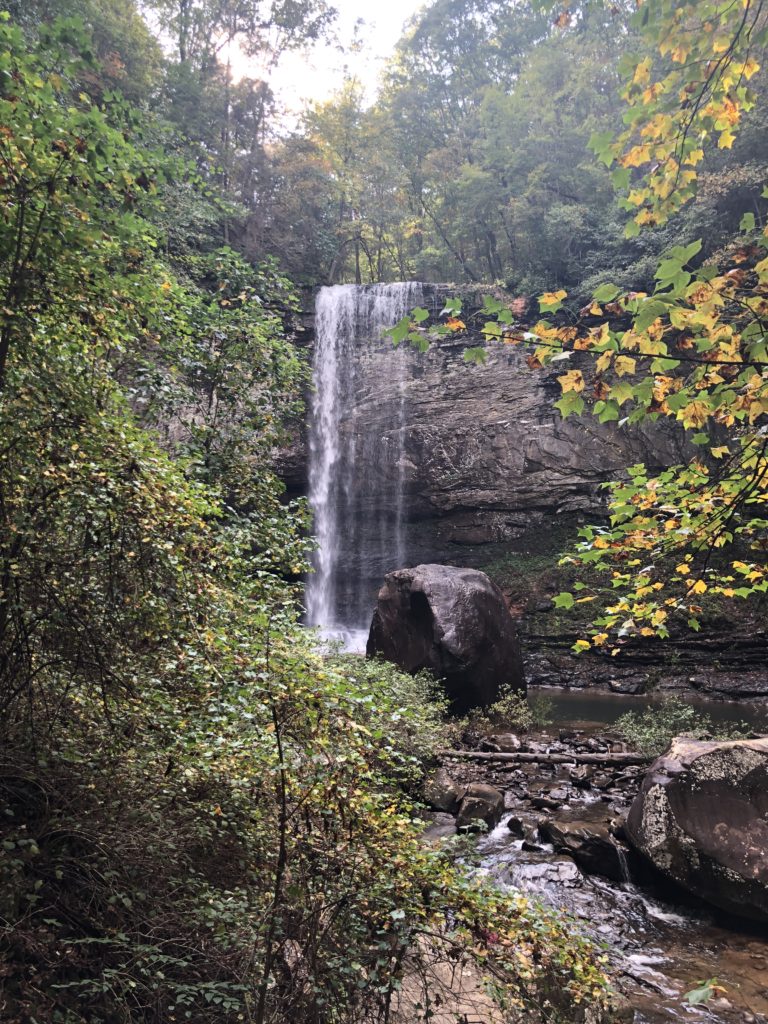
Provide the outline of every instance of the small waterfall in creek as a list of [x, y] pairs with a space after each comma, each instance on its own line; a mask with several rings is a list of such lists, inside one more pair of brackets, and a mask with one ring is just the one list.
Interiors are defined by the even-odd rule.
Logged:
[[404, 564], [406, 555], [403, 526], [405, 499], [405, 461], [404, 442], [409, 352], [380, 337], [383, 329], [392, 326], [422, 300], [422, 286], [413, 282], [357, 286], [345, 285], [321, 288], [316, 301], [316, 332], [313, 363], [314, 388], [309, 431], [309, 495], [318, 547], [306, 595], [307, 622], [332, 635], [359, 635], [369, 627], [376, 589], [385, 573]]

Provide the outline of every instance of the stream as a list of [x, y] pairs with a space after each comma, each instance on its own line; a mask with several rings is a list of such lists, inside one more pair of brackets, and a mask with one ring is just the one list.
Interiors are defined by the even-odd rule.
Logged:
[[[579, 788], [571, 783], [568, 766], [497, 764], [468, 765], [450, 764], [448, 769], [458, 780], [491, 783], [504, 791], [506, 811], [499, 825], [478, 841], [474, 864], [499, 885], [514, 887], [576, 917], [582, 929], [607, 952], [620, 989], [634, 1009], [634, 1024], [662, 1024], [673, 1021], [767, 1024], [768, 1020], [768, 936], [760, 925], [728, 919], [644, 867], [641, 882], [629, 880], [630, 868], [622, 858], [624, 881], [582, 872], [572, 858], [541, 839], [538, 829], [543, 820], [593, 822], [599, 828], [625, 816], [644, 772], [617, 769], [609, 783], [596, 778], [591, 788]], [[531, 691], [531, 695], [551, 698], [554, 724], [529, 738], [548, 749], [561, 747], [560, 736], [576, 737], [576, 741], [609, 742], [611, 725], [623, 712], [653, 703], [653, 699], [578, 692]], [[746, 721], [756, 727], [765, 722], [765, 710], [718, 702], [697, 702], [715, 721]], [[713, 977], [726, 989], [703, 1005], [688, 1006], [684, 994]], [[557, 796], [558, 810], [535, 809], [531, 797]], [[510, 819], [516, 819], [517, 835], [509, 830]]]

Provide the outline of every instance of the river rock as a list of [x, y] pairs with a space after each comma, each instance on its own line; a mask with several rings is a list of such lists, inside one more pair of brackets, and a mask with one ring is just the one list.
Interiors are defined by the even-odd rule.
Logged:
[[465, 787], [458, 784], [444, 768], [440, 768], [425, 781], [423, 788], [423, 796], [426, 803], [436, 810], [456, 814], [465, 792]]
[[768, 923], [768, 738], [736, 741], [700, 741], [679, 736], [667, 752], [653, 763], [631, 808], [626, 827], [629, 840], [654, 866], [700, 898], [730, 913]]
[[442, 812], [431, 812], [426, 819], [428, 823], [422, 835], [422, 841], [429, 843], [436, 843], [443, 839], [456, 835], [457, 831], [456, 822], [452, 814]]
[[525, 834], [524, 825], [522, 821], [519, 817], [513, 816], [508, 819], [507, 826], [511, 835], [522, 840]]
[[596, 812], [591, 810], [596, 806], [592, 804], [590, 808], [576, 808], [572, 811], [565, 811], [540, 822], [538, 829], [543, 840], [552, 844], [557, 851], [569, 854], [585, 873], [601, 875], [617, 882], [627, 881], [630, 874], [629, 858], [633, 851], [625, 850], [612, 836], [610, 830], [610, 814], [603, 806]]
[[569, 779], [572, 785], [580, 789], [590, 789], [592, 784], [592, 779], [595, 773], [593, 768], [588, 765], [579, 765], [569, 771]]
[[367, 644], [368, 657], [379, 655], [411, 674], [426, 668], [442, 680], [457, 712], [462, 712], [472, 707], [489, 705], [497, 699], [502, 685], [525, 693], [521, 654], [515, 625], [499, 589], [481, 571], [450, 566], [429, 564], [387, 573], [379, 593]]
[[582, 876], [577, 866], [571, 858], [562, 855], [554, 857], [550, 854], [530, 850], [531, 855], [524, 860], [517, 860], [510, 863], [502, 876], [502, 880], [518, 888], [532, 888], [546, 891], [554, 885], [559, 885], [570, 888], [581, 886]]
[[457, 827], [468, 829], [482, 820], [491, 830], [499, 823], [504, 809], [504, 796], [502, 792], [494, 787], [486, 784], [475, 783], [468, 786], [458, 811], [457, 822]]
[[517, 735], [509, 733], [487, 735], [481, 742], [481, 750], [486, 751], [509, 753], [514, 753], [521, 750], [521, 742]]

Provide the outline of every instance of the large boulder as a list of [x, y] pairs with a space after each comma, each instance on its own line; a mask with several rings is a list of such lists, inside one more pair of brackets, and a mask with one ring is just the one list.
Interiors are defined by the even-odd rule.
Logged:
[[734, 741], [698, 741], [682, 737], [674, 740], [668, 752], [652, 764], [628, 817], [626, 831], [631, 843], [661, 871], [704, 900], [728, 912], [768, 923], [768, 738]]
[[428, 564], [388, 573], [380, 590], [367, 645], [367, 656], [381, 656], [411, 674], [426, 668], [443, 680], [456, 711], [462, 712], [472, 707], [489, 705], [498, 698], [500, 688], [505, 685], [524, 693], [525, 686], [519, 642], [515, 625], [499, 589], [480, 571], [444, 565]]

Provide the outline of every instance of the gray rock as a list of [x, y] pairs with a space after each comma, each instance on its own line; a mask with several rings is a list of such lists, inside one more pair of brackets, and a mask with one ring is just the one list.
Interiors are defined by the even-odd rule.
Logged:
[[513, 816], [507, 821], [507, 826], [511, 834], [517, 838], [523, 839], [525, 832], [523, 823], [520, 818]]
[[521, 741], [514, 733], [501, 733], [487, 736], [480, 745], [482, 750], [492, 750], [496, 752], [513, 753], [520, 751], [521, 747]]
[[485, 822], [489, 829], [494, 828], [500, 821], [504, 808], [504, 796], [502, 792], [494, 787], [484, 784], [476, 783], [468, 786], [459, 808], [456, 822], [458, 827], [466, 829], [476, 826], [479, 821]]
[[566, 856], [553, 857], [549, 854], [531, 851], [531, 856], [523, 860], [510, 864], [504, 875], [504, 880], [519, 887], [547, 890], [556, 885], [560, 885], [570, 888], [582, 885], [582, 877], [579, 869], [572, 859]]
[[569, 781], [576, 787], [582, 789], [587, 789], [591, 788], [594, 769], [588, 765], [579, 765], [569, 772]]
[[768, 739], [732, 741], [698, 741], [679, 736], [664, 755], [653, 763], [631, 808], [625, 829], [632, 844], [662, 872], [707, 902], [733, 914], [768, 923]]
[[531, 803], [534, 808], [540, 810], [556, 810], [560, 808], [561, 802], [551, 797], [542, 795], [531, 797]]
[[422, 840], [428, 843], [435, 843], [445, 838], [451, 837], [457, 834], [457, 829], [456, 822], [452, 814], [441, 812], [433, 812], [427, 816], [428, 825], [422, 834]]
[[611, 815], [608, 809], [602, 806], [592, 804], [590, 808], [578, 808], [560, 813], [539, 823], [539, 832], [543, 840], [552, 844], [557, 851], [569, 854], [586, 874], [598, 874], [619, 882], [625, 881], [632, 873], [632, 858], [637, 856], [625, 848], [611, 835]]
[[423, 788], [423, 796], [426, 803], [437, 810], [454, 814], [458, 811], [459, 805], [465, 793], [465, 787], [457, 784], [444, 768], [439, 768], [434, 774], [425, 781]]
[[457, 712], [476, 706], [487, 706], [498, 698], [502, 685], [525, 693], [522, 661], [516, 627], [499, 590], [481, 571], [442, 565], [421, 565], [411, 569], [401, 569], [387, 574], [379, 593], [367, 644], [368, 657], [379, 655], [411, 674], [426, 668], [442, 680]]

